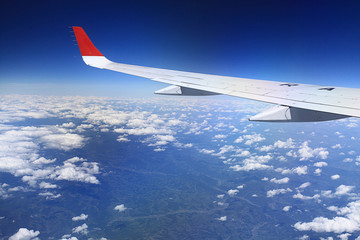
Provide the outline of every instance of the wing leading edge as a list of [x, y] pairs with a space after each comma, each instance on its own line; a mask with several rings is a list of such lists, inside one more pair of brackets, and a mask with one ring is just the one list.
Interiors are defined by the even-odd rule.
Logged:
[[312, 85], [240, 78], [205, 74], [147, 67], [118, 63], [113, 62], [104, 57], [98, 49], [93, 44], [81, 27], [73, 27], [82, 57], [86, 64], [97, 68], [106, 69], [150, 79], [156, 81], [173, 85], [155, 92], [158, 94], [179, 95], [202, 95], [221, 94], [250, 99], [270, 103], [279, 105], [249, 119], [253, 121], [292, 122], [325, 121], [349, 117], [360, 117], [360, 89]]

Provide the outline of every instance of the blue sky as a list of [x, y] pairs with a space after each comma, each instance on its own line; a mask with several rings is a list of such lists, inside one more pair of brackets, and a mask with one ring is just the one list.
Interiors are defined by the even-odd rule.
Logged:
[[27, 94], [60, 95], [152, 96], [152, 92], [166, 85], [140, 78], [114, 72], [101, 70], [88, 67], [83, 63], [69, 27], [74, 25], [83, 27], [100, 51], [111, 60], [125, 63], [180, 70], [261, 79], [350, 87], [360, 87], [360, 31], [360, 16], [358, 12], [360, 5], [357, 1], [198, 1], [28, 1], [6, 1], [0, 3], [0, 23], [2, 31], [0, 38], [0, 94], [16, 93]]

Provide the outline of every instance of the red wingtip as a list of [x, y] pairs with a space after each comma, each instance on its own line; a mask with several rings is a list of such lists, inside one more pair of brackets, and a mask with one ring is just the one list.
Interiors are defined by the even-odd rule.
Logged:
[[82, 27], [77, 27], [73, 26], [73, 28], [76, 38], [80, 51], [82, 56], [103, 56], [99, 50], [95, 47], [85, 32]]

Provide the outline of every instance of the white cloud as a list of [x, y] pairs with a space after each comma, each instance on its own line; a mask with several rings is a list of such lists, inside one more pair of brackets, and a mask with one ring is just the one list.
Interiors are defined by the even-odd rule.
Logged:
[[281, 168], [275, 170], [282, 172], [280, 173], [282, 174], [291, 174], [306, 175], [308, 170], [308, 167], [306, 166], [300, 166], [290, 169], [283, 169]]
[[299, 240], [308, 240], [311, 238], [307, 235], [304, 235], [300, 237]]
[[240, 190], [235, 189], [231, 189], [227, 191], [227, 194], [232, 197], [236, 195], [239, 191]]
[[243, 189], [245, 185], [246, 184], [242, 184], [242, 185], [237, 186], [237, 189]]
[[351, 191], [356, 187], [354, 186], [341, 185], [337, 187], [334, 193], [330, 190], [322, 191], [321, 193], [324, 197], [331, 198], [346, 196], [353, 196], [356, 194]]
[[272, 145], [267, 145], [263, 146], [260, 146], [262, 147], [258, 148], [259, 151], [264, 152], [268, 152], [274, 149], [274, 146]]
[[248, 162], [242, 166], [238, 165], [231, 166], [230, 168], [234, 170], [235, 171], [244, 171], [259, 170], [263, 170], [270, 169], [273, 167], [268, 165], [256, 162]]
[[234, 142], [235, 143], [240, 143], [244, 141], [244, 138], [243, 140], [242, 136], [238, 137]]
[[[215, 153], [212, 153], [213, 156], [218, 156], [223, 159], [226, 159], [225, 154], [230, 152], [234, 152], [238, 153], [242, 151], [241, 149], [236, 149], [234, 146], [230, 145], [224, 145], [219, 148], [219, 152]], [[236, 155], [231, 155], [234, 156]]]
[[160, 152], [165, 151], [165, 148], [160, 148], [158, 147], [153, 150], [156, 152]]
[[66, 151], [76, 148], [80, 148], [84, 146], [84, 143], [85, 139], [81, 136], [76, 134], [66, 133], [64, 134], [53, 134], [42, 136], [41, 139], [46, 148], [58, 149]]
[[300, 189], [304, 189], [310, 186], [312, 184], [310, 182], [306, 182], [302, 184], [297, 188]]
[[[54, 179], [50, 175], [56, 170], [55, 166], [50, 164], [56, 163], [57, 159], [47, 159], [39, 155], [42, 144], [48, 148], [53, 148], [63, 150], [68, 150], [82, 146], [85, 140], [82, 136], [74, 134], [66, 133], [68, 130], [54, 126], [40, 127], [23, 127], [7, 126], [7, 128], [0, 128], [0, 171], [5, 172], [9, 172], [15, 176], [22, 177], [22, 180], [35, 187], [38, 179]], [[43, 183], [38, 187], [43, 188], [53, 188], [57, 185]]]
[[355, 186], [339, 185], [341, 186], [337, 187], [335, 194], [336, 195], [340, 196], [343, 195], [348, 195], [352, 194], [350, 193], [355, 187]]
[[222, 194], [218, 194], [220, 195], [217, 195], [217, 198], [221, 199], [226, 195]]
[[48, 189], [52, 189], [57, 188], [57, 185], [48, 183], [46, 182], [41, 182], [39, 185], [40, 188]]
[[222, 221], [226, 221], [227, 220], [227, 216], [221, 216], [223, 217], [216, 218], [217, 220]]
[[288, 183], [290, 179], [287, 177], [280, 179], [273, 178], [269, 181], [277, 184], [283, 184]]
[[305, 141], [301, 146], [298, 151], [298, 153], [300, 157], [300, 161], [308, 160], [310, 158], [315, 158], [326, 159], [329, 153], [326, 149], [327, 148], [319, 148], [311, 149], [308, 145], [309, 141]]
[[251, 156], [243, 161], [243, 166], [237, 165], [236, 165], [229, 167], [235, 171], [242, 171], [261, 170], [271, 169], [274, 167], [267, 165], [266, 165], [272, 158], [273, 157], [269, 155], [266, 155], [262, 156]]
[[99, 184], [99, 183], [98, 179], [93, 175], [98, 174], [99, 174], [99, 170], [98, 163], [92, 162], [83, 161], [80, 165], [76, 165], [72, 162], [74, 158], [64, 162], [65, 163], [61, 166], [56, 166], [54, 170], [49, 176], [50, 179], [59, 180], [77, 181], [82, 182], [95, 184]]
[[297, 222], [294, 226], [297, 230], [301, 231], [305, 231], [326, 232], [332, 232], [340, 234], [345, 232], [352, 233], [360, 230], [360, 200], [348, 203], [346, 207], [341, 208], [335, 207], [329, 207], [329, 210], [336, 211], [337, 214], [340, 215], [333, 218], [318, 217], [314, 218], [311, 222]]
[[312, 196], [306, 196], [299, 192], [297, 194], [293, 195], [293, 198], [297, 199], [306, 200], [319, 199], [320, 197], [320, 195], [318, 194], [316, 194]]
[[88, 217], [88, 215], [87, 215], [83, 213], [80, 215], [72, 218], [72, 221], [77, 221], [86, 220]]
[[75, 233], [86, 235], [88, 232], [88, 225], [85, 223], [72, 229], [72, 232]]
[[39, 231], [29, 230], [26, 228], [20, 228], [17, 233], [16, 233], [9, 238], [9, 240], [37, 240], [40, 239], [36, 237], [41, 233]]
[[336, 180], [340, 178], [340, 175], [336, 174], [334, 175], [332, 175], [331, 178], [332, 180]]
[[252, 135], [244, 135], [243, 137], [246, 141], [245, 140], [245, 145], [253, 145], [251, 144], [258, 142], [263, 141], [266, 139], [259, 134], [254, 134]]
[[113, 209], [118, 211], [121, 212], [122, 212], [126, 210], [127, 208], [123, 205], [125, 204], [122, 204], [118, 205]]
[[71, 234], [68, 234], [63, 236], [62, 235], [61, 240], [78, 240], [78, 238], [70, 235]]
[[287, 139], [284, 143], [284, 141], [281, 141], [279, 140], [274, 143], [274, 147], [279, 148], [293, 148], [295, 147], [294, 140], [291, 138]]
[[202, 149], [198, 152], [206, 154], [211, 154], [215, 152], [214, 150]]
[[337, 236], [340, 240], [348, 240], [348, 237], [352, 235], [349, 233], [344, 233]]
[[155, 135], [151, 137], [146, 139], [145, 142], [150, 141], [151, 143], [147, 146], [161, 146], [166, 145], [170, 142], [171, 142], [175, 141], [175, 137], [171, 135]]
[[314, 166], [320, 168], [326, 166], [327, 166], [329, 165], [325, 162], [318, 162], [314, 163]]
[[321, 176], [322, 169], [318, 168], [316, 170], [315, 168], [314, 174], [319, 176], [320, 174]]
[[44, 192], [40, 193], [37, 195], [42, 196], [46, 197], [46, 200], [51, 200], [61, 197], [61, 194], [57, 194], [55, 195], [54, 193], [48, 192]]
[[285, 206], [283, 209], [283, 211], [288, 212], [290, 210], [291, 206]]
[[129, 142], [130, 140], [125, 136], [127, 135], [120, 135], [117, 139], [118, 142]]
[[288, 192], [292, 192], [293, 191], [289, 188], [285, 189], [283, 188], [279, 189], [275, 189], [267, 191], [267, 197], [274, 197], [275, 195], [284, 194]]
[[130, 135], [146, 135], [165, 134], [171, 134], [173, 133], [170, 129], [166, 128], [157, 128], [153, 126], [149, 126], [142, 128], [126, 129], [122, 128], [114, 130], [116, 131], [114, 132], [121, 133], [126, 133]]
[[215, 135], [214, 138], [219, 139], [223, 139], [227, 137], [226, 135], [222, 134], [217, 134], [219, 135]]
[[70, 123], [64, 123], [60, 126], [67, 128], [74, 128], [76, 125], [72, 122], [68, 122]]
[[359, 126], [355, 123], [351, 123], [347, 124], [347, 127], [354, 128], [352, 127], [357, 127]]
[[232, 156], [237, 157], [246, 157], [251, 155], [251, 153], [247, 150], [237, 149], [236, 152], [236, 154]]
[[341, 144], [335, 144], [337, 145], [333, 145], [332, 148], [335, 149], [341, 149], [342, 148]]

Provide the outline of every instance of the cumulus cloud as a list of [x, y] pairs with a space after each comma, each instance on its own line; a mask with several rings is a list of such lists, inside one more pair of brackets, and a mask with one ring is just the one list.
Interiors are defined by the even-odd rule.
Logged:
[[61, 166], [57, 166], [54, 170], [54, 172], [50, 174], [49, 178], [57, 180], [61, 180], [76, 181], [95, 184], [99, 184], [99, 183], [98, 179], [93, 175], [98, 174], [99, 174], [99, 170], [98, 163], [92, 162], [83, 162], [79, 165], [76, 165], [70, 161], [65, 161], [63, 165]]
[[244, 141], [243, 137], [241, 136], [239, 137], [235, 140], [234, 139], [234, 143], [240, 143]]
[[312, 196], [306, 196], [299, 192], [297, 194], [293, 195], [293, 198], [297, 199], [306, 200], [319, 199], [320, 197], [320, 195], [318, 194], [316, 194]]
[[344, 233], [337, 236], [340, 240], [348, 240], [348, 237], [352, 235], [349, 233]]
[[85, 223], [72, 229], [72, 232], [75, 233], [86, 235], [88, 232], [88, 225]]
[[334, 175], [332, 175], [331, 178], [332, 180], [336, 180], [340, 178], [340, 175], [336, 174]]
[[217, 220], [222, 221], [226, 221], [227, 220], [227, 216], [221, 216], [223, 217], [216, 218]]
[[283, 169], [281, 168], [275, 170], [282, 172], [280, 173], [282, 174], [298, 174], [299, 176], [302, 175], [306, 175], [308, 172], [308, 167], [306, 166], [300, 166], [290, 169]]
[[308, 146], [309, 142], [307, 141], [305, 141], [301, 146], [298, 151], [298, 153], [300, 157], [300, 161], [308, 160], [310, 158], [315, 158], [326, 159], [329, 153], [326, 149], [327, 148], [317, 148], [313, 149]]
[[71, 234], [68, 234], [63, 236], [62, 235], [61, 240], [78, 240], [78, 238], [70, 235]]
[[325, 162], [318, 162], [314, 163], [314, 166], [320, 168], [326, 166], [327, 166], [329, 165]]
[[335, 192], [333, 192], [330, 190], [323, 191], [321, 192], [322, 196], [329, 198], [332, 198], [346, 196], [353, 196], [357, 194], [353, 193], [352, 194], [352, 190], [356, 187], [354, 186], [341, 185], [336, 188]]
[[61, 197], [61, 194], [56, 194], [49, 192], [42, 192], [37, 195], [46, 197], [47, 200], [51, 200]]
[[333, 145], [332, 148], [335, 149], [341, 149], [342, 148], [341, 144], [335, 144], [337, 145]]
[[215, 152], [215, 150], [202, 149], [198, 152], [206, 154], [211, 154]]
[[62, 124], [62, 127], [69, 128], [74, 128], [76, 125], [72, 122], [68, 122], [70, 123], [66, 123]]
[[245, 185], [246, 184], [242, 184], [238, 186], [237, 185], [237, 189], [243, 189]]
[[219, 139], [223, 139], [227, 137], [226, 135], [222, 134], [217, 134], [219, 135], [215, 135], [214, 138]]
[[304, 235], [300, 237], [299, 240], [308, 240], [311, 238], [307, 235]]
[[115, 206], [114, 210], [116, 210], [120, 212], [122, 212], [126, 210], [127, 208], [123, 205], [125, 204], [122, 204]]
[[244, 135], [243, 137], [246, 141], [245, 140], [245, 145], [251, 145], [256, 142], [264, 141], [266, 139], [259, 134], [254, 134], [252, 135]]
[[314, 174], [320, 176], [322, 171], [322, 169], [318, 168], [316, 170], [315, 168]]
[[227, 194], [232, 197], [236, 195], [239, 191], [240, 190], [235, 189], [231, 189], [227, 191]]
[[360, 200], [348, 203], [346, 207], [339, 208], [334, 206], [330, 207], [329, 206], [329, 210], [336, 212], [338, 216], [332, 218], [318, 217], [314, 218], [311, 222], [297, 222], [294, 226], [297, 230], [302, 231], [328, 232], [332, 232], [340, 234], [345, 232], [352, 233], [360, 230]]
[[274, 149], [274, 146], [272, 145], [265, 145], [258, 148], [258, 150], [262, 152], [268, 152]]
[[57, 188], [57, 185], [56, 184], [52, 184], [45, 182], [41, 182], [39, 185], [40, 188], [48, 189], [52, 189]]
[[80, 215], [72, 218], [72, 221], [77, 221], [86, 220], [88, 217], [88, 215], [87, 215], [83, 213]]
[[236, 165], [229, 167], [235, 171], [244, 171], [261, 170], [272, 169], [273, 167], [267, 164], [272, 158], [273, 157], [269, 155], [259, 156], [258, 156], [254, 155], [256, 156], [251, 156], [242, 161], [243, 165]]
[[276, 195], [283, 194], [288, 193], [286, 192], [291, 192], [293, 191], [289, 188], [283, 189], [285, 188], [280, 188], [282, 189], [275, 189], [267, 191], [267, 196], [268, 198], [273, 197]]
[[129, 142], [130, 140], [125, 136], [127, 135], [120, 135], [117, 139], [118, 142]]
[[85, 139], [81, 136], [77, 134], [67, 133], [65, 134], [53, 134], [42, 136], [41, 139], [46, 148], [58, 149], [67, 151], [75, 148], [79, 148], [83, 147]]
[[[56, 159], [47, 159], [39, 155], [42, 146], [49, 148], [64, 150], [68, 150], [81, 147], [84, 144], [85, 138], [79, 135], [66, 133], [68, 130], [54, 126], [50, 127], [24, 127], [8, 126], [5, 128], [0, 128], [0, 171], [4, 172], [8, 172], [16, 176], [22, 177], [22, 180], [35, 187], [37, 179], [49, 179], [51, 174], [55, 171], [54, 165], [50, 165], [56, 162]], [[42, 182], [40, 188], [55, 188], [57, 185]]]
[[284, 212], [288, 212], [290, 210], [291, 206], [285, 206], [283, 209]]
[[304, 189], [310, 186], [312, 184], [310, 182], [306, 182], [302, 184], [296, 189]]
[[352, 194], [350, 192], [356, 187], [354, 186], [340, 185], [340, 186], [336, 188], [335, 196], [336, 195], [340, 196], [343, 195], [348, 195]]
[[224, 194], [220, 194], [216, 196], [218, 197], [217, 198], [221, 199], [224, 198], [225, 195]]
[[36, 237], [41, 233], [39, 231], [29, 230], [26, 228], [20, 228], [17, 233], [16, 233], [9, 238], [9, 240], [37, 240], [40, 239]]
[[287, 139], [284, 143], [284, 141], [279, 140], [274, 143], [274, 147], [279, 148], [293, 148], [295, 147], [294, 140], [291, 138]]
[[287, 177], [280, 179], [273, 178], [269, 181], [277, 184], [283, 184], [288, 183], [290, 179]]
[[130, 135], [146, 135], [165, 134], [172, 134], [173, 132], [173, 131], [167, 128], [156, 128], [153, 126], [147, 126], [143, 128], [133, 128], [129, 129], [121, 128], [115, 129], [115, 132], [120, 133], [126, 133]]
[[156, 135], [152, 137], [149, 139], [153, 139], [154, 143], [149, 144], [149, 146], [154, 146], [165, 145], [169, 143], [170, 142], [171, 142], [175, 141], [175, 137], [171, 135]]

